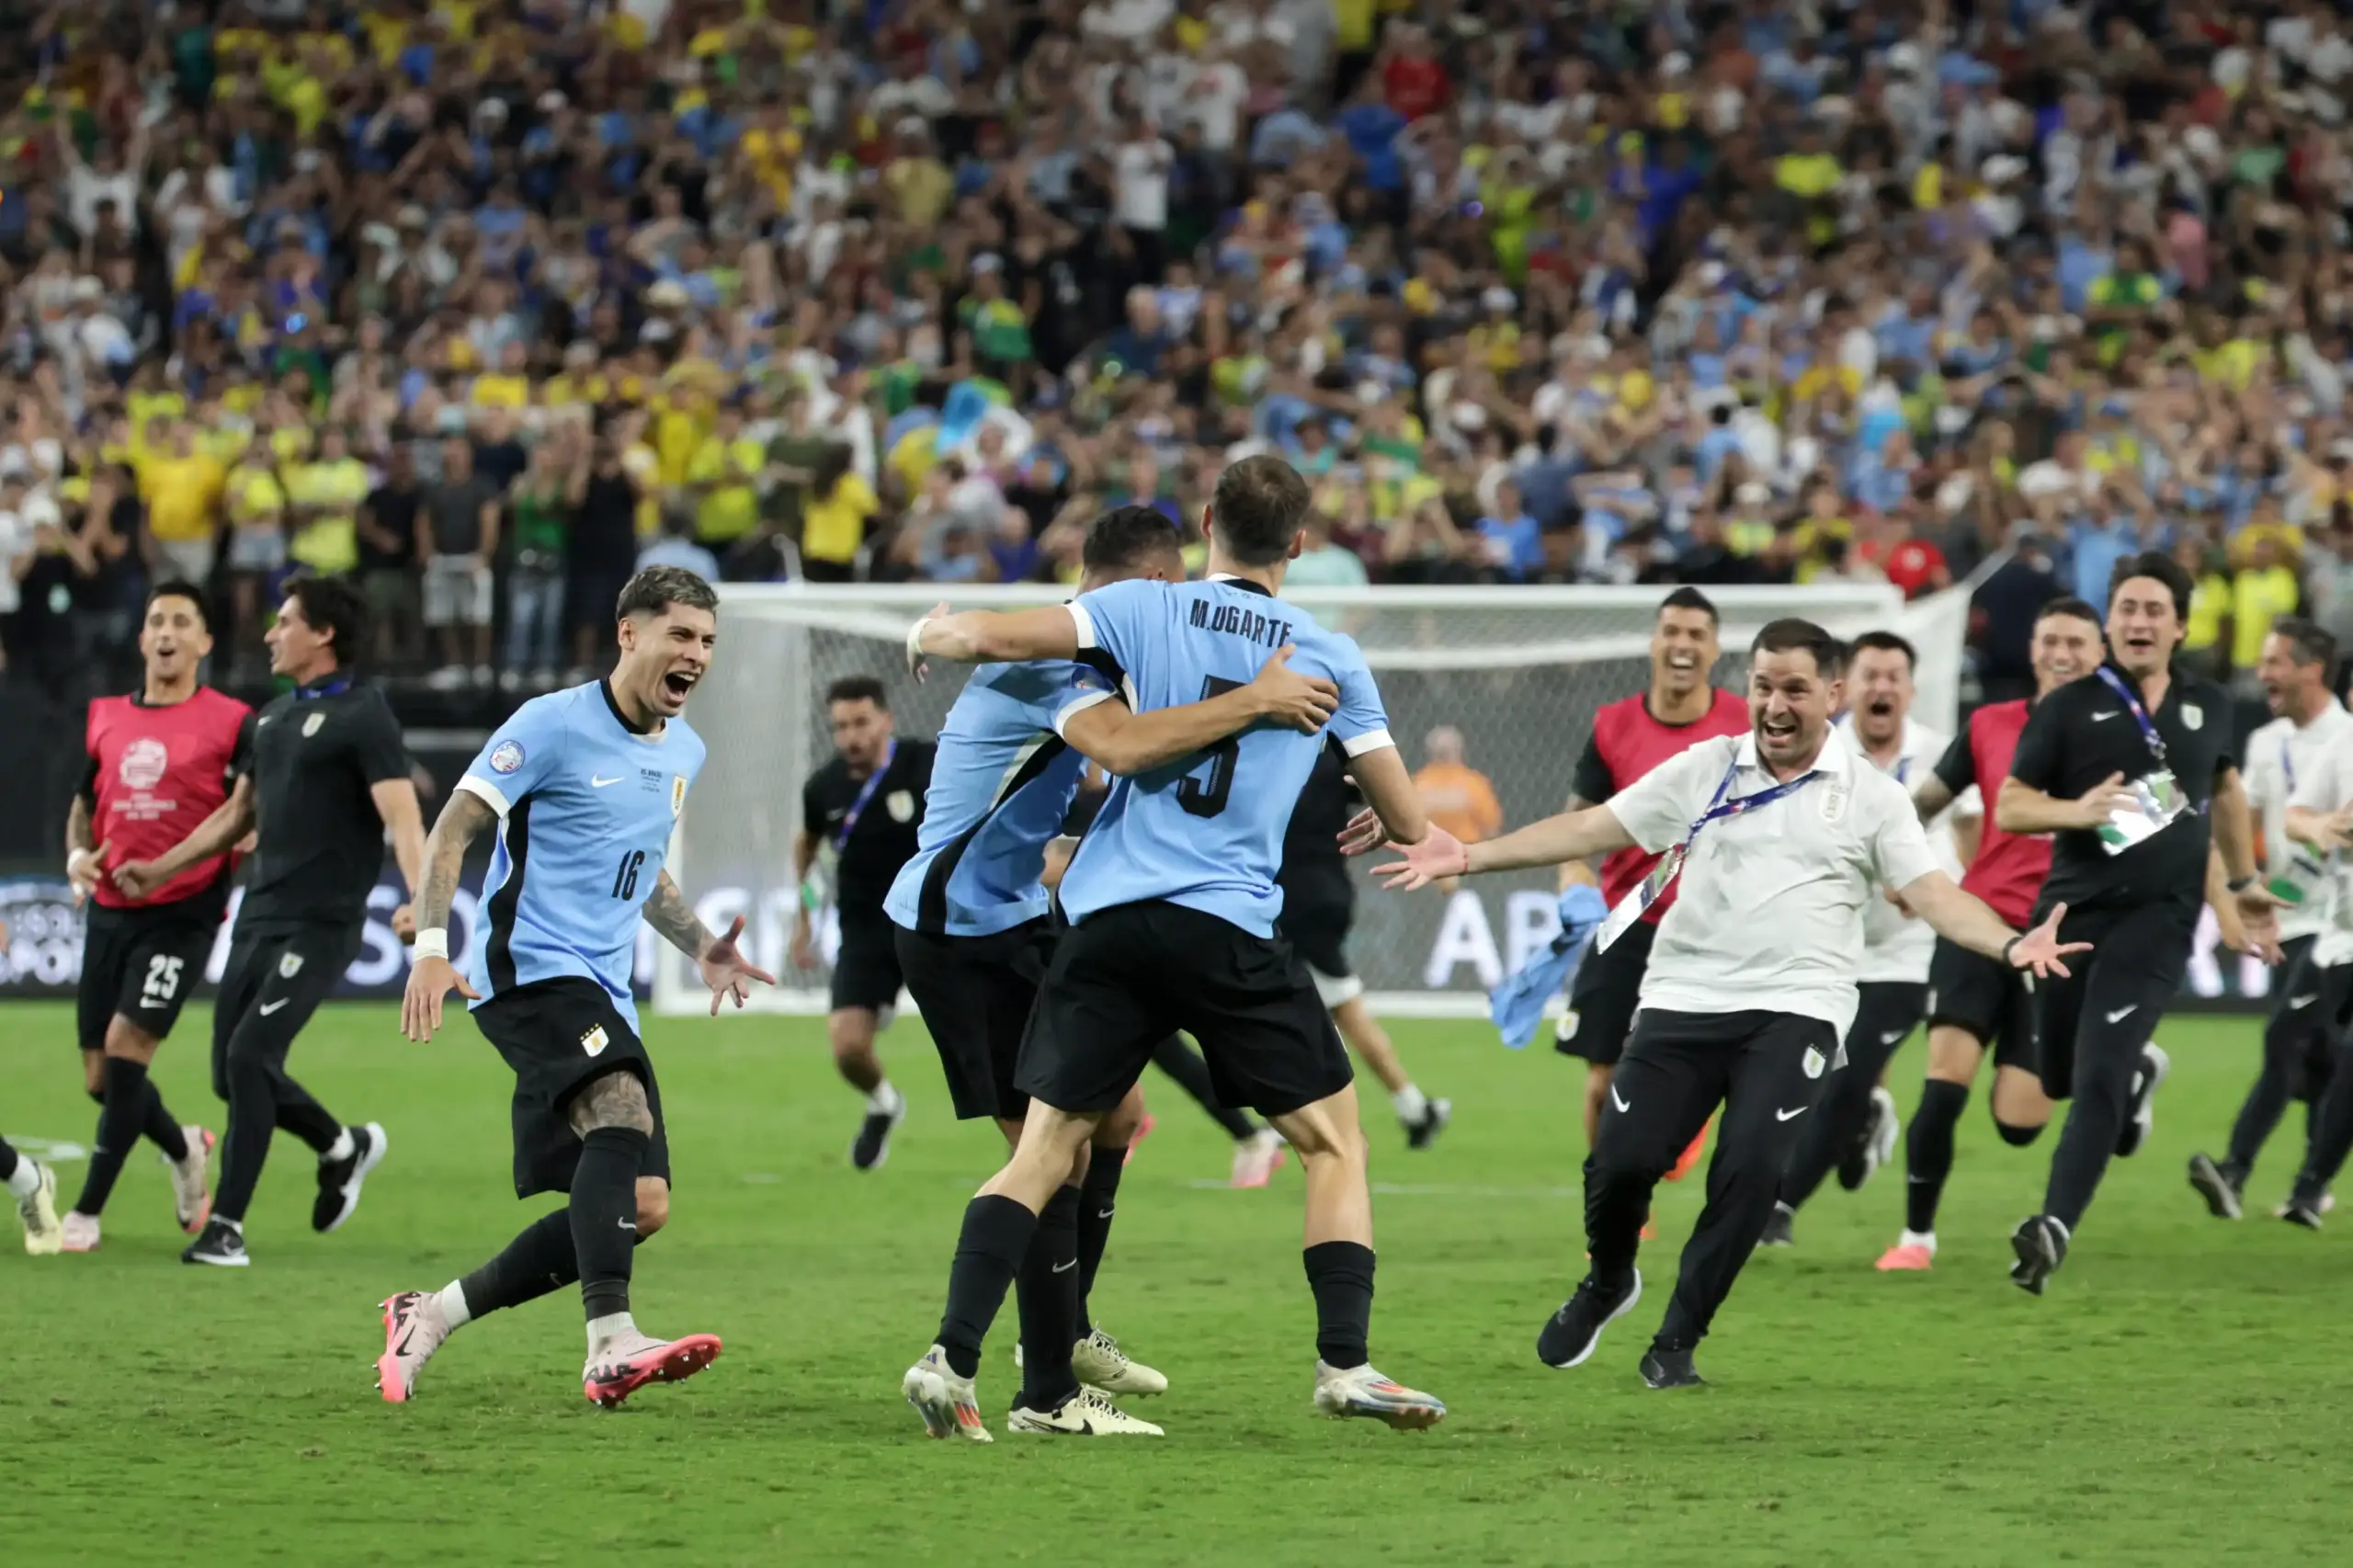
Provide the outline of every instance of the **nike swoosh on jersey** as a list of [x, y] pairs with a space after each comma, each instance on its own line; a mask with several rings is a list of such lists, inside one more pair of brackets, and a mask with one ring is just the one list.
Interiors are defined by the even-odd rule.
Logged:
[[590, 781], [592, 788], [600, 789], [614, 785], [622, 781], [621, 777], [608, 778], [593, 775]]
[[1776, 1116], [1778, 1121], [1785, 1123], [1804, 1113], [1809, 1108], [1802, 1106], [1793, 1109], [1777, 1109]]
[[2120, 716], [2121, 710], [2107, 710], [2091, 714], [2092, 722], [2097, 722]]

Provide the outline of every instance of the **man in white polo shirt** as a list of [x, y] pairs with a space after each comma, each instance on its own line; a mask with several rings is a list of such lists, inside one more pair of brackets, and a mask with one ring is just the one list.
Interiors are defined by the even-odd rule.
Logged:
[[[1555, 864], [1635, 845], [1665, 855], [1649, 880], [1621, 900], [1595, 938], [1606, 945], [1673, 881], [1680, 891], [1658, 929], [1632, 1036], [1614, 1077], [1585, 1176], [1590, 1272], [1539, 1335], [1539, 1358], [1555, 1368], [1577, 1366], [1592, 1354], [1603, 1327], [1639, 1300], [1638, 1236], [1655, 1184], [1712, 1112], [1723, 1108], [1705, 1208], [1685, 1253], [1676, 1292], [1640, 1370], [1654, 1389], [1698, 1383], [1692, 1354], [1766, 1226], [1782, 1173], [1857, 1008], [1856, 981], [1869, 909], [1890, 888], [1934, 931], [1961, 945], [2038, 973], [2065, 971], [2057, 917], [2021, 936], [1938, 869], [1905, 789], [1830, 733], [1841, 693], [1841, 644], [1818, 625], [1789, 619], [1767, 625], [1751, 646], [1750, 733], [1702, 741], [1600, 806], [1561, 815], [1468, 847], [1438, 830], [1375, 872], [1392, 888], [1415, 888], [1443, 877]], [[1358, 819], [1348, 844], [1358, 851], [1379, 843], [1378, 828]]]

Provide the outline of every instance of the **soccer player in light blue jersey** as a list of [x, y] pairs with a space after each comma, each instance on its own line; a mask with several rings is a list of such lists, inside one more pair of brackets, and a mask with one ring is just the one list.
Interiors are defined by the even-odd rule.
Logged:
[[[1318, 1316], [1314, 1406], [1327, 1415], [1376, 1417], [1397, 1428], [1426, 1427], [1444, 1416], [1440, 1401], [1385, 1379], [1369, 1364], [1368, 1343], [1374, 1267], [1367, 1159], [1348, 1059], [1303, 963], [1275, 932], [1283, 900], [1277, 885], [1286, 824], [1325, 739], [1262, 722], [1194, 756], [1117, 779], [1059, 888], [1073, 926], [1060, 937], [1024, 1041], [1015, 1084], [1031, 1101], [1013, 1157], [966, 1209], [938, 1340], [903, 1379], [902, 1391], [934, 1436], [987, 1439], [973, 1383], [983, 1339], [1049, 1204], [1099, 1120], [1120, 1104], [1163, 1038], [1180, 1028], [1201, 1044], [1222, 1104], [1252, 1107], [1270, 1118], [1302, 1158], [1306, 1189], [1305, 1267]], [[1350, 770], [1392, 839], [1415, 844], [1429, 831], [1415, 791], [1390, 738], [1379, 692], [1356, 645], [1274, 598], [1289, 562], [1301, 551], [1309, 489], [1279, 459], [1251, 458], [1225, 468], [1203, 517], [1211, 580], [1193, 584], [1114, 583], [1062, 607], [1002, 615], [975, 612], [928, 618], [909, 631], [910, 660], [1021, 661], [1106, 656], [1120, 669], [1138, 714], [1208, 699], [1250, 681], [1275, 650], [1295, 646], [1291, 667], [1336, 684], [1339, 703], [1326, 729], [1349, 756]]]
[[[425, 1363], [454, 1330], [488, 1312], [518, 1304], [578, 1280], [588, 1324], [585, 1395], [609, 1409], [648, 1381], [684, 1380], [717, 1358], [722, 1342], [709, 1334], [660, 1342], [637, 1329], [628, 1309], [633, 1248], [666, 1221], [670, 1167], [658, 1085], [638, 1028], [631, 987], [640, 918], [696, 960], [714, 999], [744, 1004], [749, 982], [774, 983], [745, 961], [735, 944], [744, 921], [716, 937], [700, 924], [664, 865], [669, 841], [706, 750], [679, 715], [713, 654], [717, 597], [709, 584], [682, 567], [655, 566], [638, 573], [618, 600], [620, 659], [611, 677], [528, 701], [492, 736], [452, 793], [427, 843], [426, 885], [417, 901], [415, 959], [403, 1004], [403, 1030], [414, 1041], [431, 1038], [451, 988], [467, 997], [478, 1027], [514, 1071], [514, 1180], [518, 1198], [563, 1190], [570, 1204], [540, 1218], [488, 1264], [436, 1292], [403, 1292], [384, 1301], [385, 1349], [378, 1363], [382, 1398], [405, 1403]], [[446, 922], [469, 841], [495, 822], [499, 837], [461, 977], [450, 961]]]
[[[1290, 670], [1288, 647], [1267, 656], [1250, 682], [1198, 702], [1137, 714], [1120, 694], [1120, 680], [1101, 660], [995, 664], [973, 671], [939, 733], [916, 854], [901, 869], [883, 905], [894, 926], [898, 965], [933, 1037], [960, 1119], [995, 1118], [1011, 1143], [1017, 1142], [1029, 1098], [1013, 1082], [1024, 1033], [1054, 941], [1043, 875], [1048, 846], [1062, 834], [1088, 761], [1123, 778], [1184, 762], [1262, 721], [1319, 731], [1339, 698], [1336, 683]], [[1085, 1302], [1108, 1235], [1125, 1154], [1142, 1117], [1141, 1094], [1131, 1087], [1044, 1208], [1017, 1280], [1026, 1381], [1007, 1426], [1017, 1433], [1159, 1436], [1159, 1428], [1120, 1411], [1108, 1395], [1162, 1393], [1167, 1380], [1131, 1360], [1086, 1314]], [[1097, 518], [1082, 548], [1083, 592], [1126, 581], [1182, 582], [1181, 533], [1157, 510], [1127, 506]], [[1034, 1350], [1047, 1341], [1070, 1349], [1049, 1357]]]

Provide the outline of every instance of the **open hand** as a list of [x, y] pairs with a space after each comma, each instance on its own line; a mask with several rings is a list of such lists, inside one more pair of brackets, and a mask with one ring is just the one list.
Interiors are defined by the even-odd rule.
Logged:
[[1394, 846], [1405, 858], [1375, 867], [1372, 873], [1391, 891], [1412, 891], [1445, 878], [1462, 876], [1470, 871], [1467, 847], [1458, 839], [1440, 826], [1431, 823], [1423, 840], [1411, 846]]
[[1375, 810], [1367, 807], [1350, 819], [1336, 838], [1344, 857], [1360, 856], [1381, 846], [1389, 841], [1386, 829]]
[[428, 957], [417, 960], [410, 971], [402, 1003], [402, 1026], [404, 1036], [414, 1042], [427, 1042], [442, 1024], [445, 997], [453, 989], [469, 1001], [481, 999], [447, 957]]
[[2136, 791], [2121, 773], [2111, 773], [2106, 779], [2089, 789], [2075, 801], [2078, 828], [2095, 829], [2108, 823], [2115, 809], [2132, 806], [2137, 801]]
[[2063, 960], [2066, 956], [2091, 950], [2094, 944], [2084, 942], [2061, 944], [2056, 934], [2067, 909], [2065, 903], [2056, 903], [2043, 921], [2021, 937], [2009, 949], [2008, 960], [2013, 967], [2029, 971], [2040, 978], [2054, 975], [2066, 978], [2070, 972]]
[[2282, 958], [2277, 901], [2258, 880], [2234, 895], [2243, 934], [2242, 951], [2276, 965]]
[[1339, 696], [1337, 686], [1329, 679], [1305, 675], [1289, 668], [1289, 661], [1297, 646], [1286, 644], [1268, 659], [1249, 685], [1263, 717], [1312, 735], [1319, 731], [1336, 709]]
[[746, 1005], [749, 983], [754, 982], [774, 986], [776, 977], [751, 965], [744, 957], [736, 942], [745, 925], [745, 916], [737, 915], [724, 936], [715, 938], [697, 960], [701, 978], [711, 993], [710, 1016], [718, 1016], [722, 999], [732, 997], [738, 1010]]

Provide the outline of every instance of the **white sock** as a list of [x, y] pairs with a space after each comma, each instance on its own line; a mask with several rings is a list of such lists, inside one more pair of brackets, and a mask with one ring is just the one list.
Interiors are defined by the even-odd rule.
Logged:
[[214, 1221], [225, 1225], [234, 1233], [242, 1237], [242, 1221], [217, 1215], [212, 1216]]
[[1905, 1228], [1900, 1233], [1898, 1246], [1921, 1246], [1933, 1256], [1937, 1249], [1937, 1241], [1934, 1233], [1917, 1233]]
[[904, 1108], [904, 1103], [902, 1096], [886, 1078], [867, 1098], [867, 1112], [871, 1115], [896, 1116]]
[[6, 1180], [6, 1187], [11, 1195], [20, 1199], [31, 1197], [39, 1189], [40, 1167], [29, 1157], [20, 1156], [14, 1171]]
[[1428, 1108], [1427, 1100], [1420, 1089], [1409, 1081], [1408, 1085], [1392, 1095], [1392, 1106], [1399, 1120], [1410, 1124], [1417, 1124], [1426, 1119]]
[[356, 1141], [352, 1129], [346, 1125], [340, 1129], [335, 1142], [331, 1145], [330, 1149], [320, 1155], [321, 1163], [335, 1163], [350, 1159], [356, 1152]]
[[452, 1331], [472, 1321], [472, 1313], [464, 1293], [461, 1280], [454, 1279], [438, 1293], [438, 1301], [448, 1328]]
[[636, 1334], [637, 1330], [631, 1313], [624, 1312], [589, 1320], [586, 1324], [589, 1352], [593, 1356], [604, 1346], [618, 1338]]

